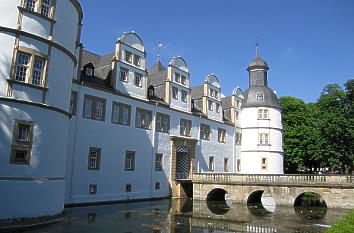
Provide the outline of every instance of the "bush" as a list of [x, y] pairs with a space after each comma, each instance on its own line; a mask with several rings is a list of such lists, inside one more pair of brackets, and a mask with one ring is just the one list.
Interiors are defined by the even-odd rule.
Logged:
[[333, 226], [326, 231], [326, 233], [349, 233], [354, 232], [354, 210], [342, 218], [337, 221]]

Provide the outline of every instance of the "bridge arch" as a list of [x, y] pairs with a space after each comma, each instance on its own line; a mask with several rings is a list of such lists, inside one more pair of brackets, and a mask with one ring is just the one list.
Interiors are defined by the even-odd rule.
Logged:
[[293, 202], [293, 206], [296, 207], [312, 206], [321, 207], [327, 207], [327, 203], [323, 196], [315, 191], [311, 190], [312, 191], [307, 191], [299, 193], [296, 197]]
[[225, 189], [221, 188], [215, 188], [211, 190], [208, 194], [206, 199], [208, 200], [206, 201], [225, 201], [225, 196], [228, 192]]

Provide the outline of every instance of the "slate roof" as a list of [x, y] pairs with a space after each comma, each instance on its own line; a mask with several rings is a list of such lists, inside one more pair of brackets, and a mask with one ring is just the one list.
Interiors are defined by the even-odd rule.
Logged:
[[201, 86], [198, 86], [191, 88], [191, 98], [194, 99], [199, 99], [203, 96], [204, 92], [204, 85], [199, 85]]
[[[248, 88], [243, 94], [245, 98], [243, 104], [242, 103], [242, 108], [253, 107], [271, 107], [280, 108], [280, 106], [279, 101], [277, 96], [274, 92], [273, 90], [266, 86], [260, 85], [253, 85]], [[263, 101], [261, 101], [257, 100], [257, 96], [256, 98], [257, 93], [262, 94], [263, 94]]]
[[148, 70], [148, 75], [149, 77], [148, 82], [148, 86], [152, 85], [156, 87], [157, 86], [164, 85], [167, 78], [168, 73], [167, 72], [167, 68], [163, 66], [163, 65], [158, 59], [158, 62]]

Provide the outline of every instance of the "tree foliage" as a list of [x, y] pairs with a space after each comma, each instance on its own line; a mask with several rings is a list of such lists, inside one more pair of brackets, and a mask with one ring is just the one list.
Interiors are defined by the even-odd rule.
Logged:
[[280, 97], [280, 103], [282, 107], [284, 134], [285, 171], [289, 173], [294, 173], [302, 171], [306, 172], [323, 168], [338, 169], [351, 172], [354, 158], [354, 80], [348, 80], [344, 85], [344, 90], [337, 84], [330, 84], [325, 87], [321, 93], [319, 99], [314, 103], [306, 103], [300, 99], [293, 97]]

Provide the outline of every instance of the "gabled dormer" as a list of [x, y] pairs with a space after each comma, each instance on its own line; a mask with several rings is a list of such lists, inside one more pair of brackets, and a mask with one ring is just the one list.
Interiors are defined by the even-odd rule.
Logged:
[[91, 63], [86, 64], [83, 66], [82, 75], [83, 76], [87, 78], [91, 78], [95, 76], [94, 72], [95, 70], [95, 69], [94, 65], [90, 62]]
[[224, 112], [224, 117], [230, 121], [236, 125], [234, 126], [240, 127], [240, 120], [241, 110], [242, 104], [244, 99], [242, 90], [238, 87], [236, 87], [233, 91], [231, 96], [227, 96], [222, 98], [222, 104]]
[[166, 103], [170, 105], [170, 107], [184, 111], [191, 111], [191, 100], [190, 79], [190, 75], [187, 63], [182, 57], [178, 56], [173, 58], [170, 62], [167, 69], [167, 78], [165, 88], [165, 97], [164, 99]]
[[112, 65], [112, 69], [114, 72], [114, 76], [112, 82], [113, 85], [117, 91], [123, 94], [140, 98], [145, 99], [147, 98], [147, 83], [146, 60], [146, 53], [144, 45], [142, 40], [138, 34], [133, 31], [128, 33], [124, 33], [122, 37], [118, 38], [116, 45], [115, 57]]

